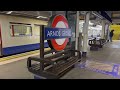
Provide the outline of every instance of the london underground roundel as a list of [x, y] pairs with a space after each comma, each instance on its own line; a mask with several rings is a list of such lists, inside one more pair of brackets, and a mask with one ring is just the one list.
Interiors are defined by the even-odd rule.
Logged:
[[[48, 23], [48, 26], [54, 28], [69, 28], [67, 19], [62, 15], [58, 15], [51, 17]], [[64, 38], [60, 39], [54, 39], [48, 40], [48, 43], [51, 48], [53, 48], [57, 51], [59, 51], [63, 50], [66, 46], [69, 40], [68, 38]]]

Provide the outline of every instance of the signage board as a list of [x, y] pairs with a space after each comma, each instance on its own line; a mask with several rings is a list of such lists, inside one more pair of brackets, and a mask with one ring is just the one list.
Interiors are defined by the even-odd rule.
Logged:
[[67, 28], [45, 28], [44, 33], [45, 37], [44, 38], [45, 40], [54, 39], [67, 38], [71, 37], [72, 36], [71, 29]]
[[43, 38], [47, 39], [49, 46], [57, 51], [60, 51], [64, 49], [69, 41], [69, 37], [70, 38], [72, 34], [71, 35], [71, 30], [69, 28], [68, 22], [66, 18], [64, 18], [66, 17], [60, 14], [59, 15], [55, 15], [51, 17], [48, 23], [48, 27], [51, 27], [49, 28], [45, 28], [45, 36], [44, 34], [45, 37]]

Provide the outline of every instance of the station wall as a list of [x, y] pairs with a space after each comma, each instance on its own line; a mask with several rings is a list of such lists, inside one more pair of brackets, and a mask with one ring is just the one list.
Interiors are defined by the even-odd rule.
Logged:
[[110, 28], [110, 30], [114, 30], [114, 33], [113, 40], [120, 40], [120, 25], [111, 25]]

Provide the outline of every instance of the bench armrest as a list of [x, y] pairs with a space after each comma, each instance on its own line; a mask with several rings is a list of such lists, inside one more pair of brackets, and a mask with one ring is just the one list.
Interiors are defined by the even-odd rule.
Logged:
[[34, 57], [29, 57], [27, 61], [27, 67], [31, 67], [31, 61], [35, 61], [43, 63], [54, 64], [54, 62], [50, 60], [40, 58]]

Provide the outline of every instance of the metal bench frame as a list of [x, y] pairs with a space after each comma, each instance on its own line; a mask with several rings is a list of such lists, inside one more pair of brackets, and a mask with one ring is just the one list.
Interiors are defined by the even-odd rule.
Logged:
[[[49, 50], [51, 51], [45, 52], [44, 51], [44, 26], [41, 27], [40, 38], [41, 36], [40, 41], [40, 58], [34, 57], [29, 57], [27, 61], [27, 67], [29, 71], [36, 75], [47, 78], [48, 79], [55, 79], [59, 78], [69, 71], [70, 69], [74, 67], [75, 63], [76, 63], [81, 60], [81, 52], [76, 50], [73, 50], [71, 44], [71, 42], [69, 42], [67, 46], [64, 50], [60, 51], [56, 51], [53, 49]], [[40, 62], [36, 64], [32, 64], [32, 60], [33, 61]], [[45, 57], [45, 55], [48, 55], [46, 54], [52, 54], [52, 55], [48, 57]], [[77, 56], [75, 56], [75, 52], [77, 52]], [[51, 53], [55, 52], [55, 54], [54, 54]]]
[[101, 48], [102, 48], [105, 43], [106, 43], [105, 39], [101, 39], [97, 40], [93, 39], [94, 40], [89, 40], [88, 44], [92, 47]]

